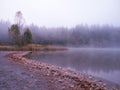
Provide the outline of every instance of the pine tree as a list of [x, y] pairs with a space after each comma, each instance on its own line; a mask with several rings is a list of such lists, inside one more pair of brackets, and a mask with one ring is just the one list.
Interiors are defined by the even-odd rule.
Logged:
[[24, 33], [23, 39], [24, 43], [24, 45], [26, 45], [32, 43], [32, 34], [30, 30], [29, 29], [28, 27]]
[[11, 38], [14, 42], [16, 44], [19, 46], [21, 44], [20, 41], [21, 43], [20, 38], [20, 32], [19, 28], [17, 24], [12, 24], [14, 25], [10, 25], [12, 26], [8, 29], [9, 33], [9, 34]]

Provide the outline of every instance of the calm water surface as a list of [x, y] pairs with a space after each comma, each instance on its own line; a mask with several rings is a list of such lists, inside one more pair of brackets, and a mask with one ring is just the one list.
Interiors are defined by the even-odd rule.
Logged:
[[31, 55], [30, 58], [38, 60], [42, 62], [48, 63], [51, 64], [58, 66], [65, 67], [67, 68], [76, 70], [83, 73], [87, 73], [95, 76], [106, 80], [112, 82], [116, 83], [120, 85], [120, 48], [69, 48], [69, 50], [65, 51], [56, 51], [52, 52], [52, 51], [47, 52], [43, 51], [41, 53], [41, 51], [35, 54], [36, 55]]

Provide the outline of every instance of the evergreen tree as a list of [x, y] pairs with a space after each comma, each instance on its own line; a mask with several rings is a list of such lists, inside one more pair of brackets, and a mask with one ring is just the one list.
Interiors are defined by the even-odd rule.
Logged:
[[12, 24], [14, 25], [10, 25], [12, 26], [8, 29], [10, 37], [11, 37], [15, 44], [20, 45], [21, 43], [20, 36], [20, 32], [19, 28], [17, 24]]
[[26, 45], [32, 43], [32, 34], [30, 30], [29, 29], [28, 27], [24, 33], [23, 39], [24, 43], [24, 45]]

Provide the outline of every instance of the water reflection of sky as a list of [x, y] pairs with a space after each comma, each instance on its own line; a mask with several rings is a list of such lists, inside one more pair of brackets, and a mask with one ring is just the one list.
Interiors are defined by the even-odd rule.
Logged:
[[82, 72], [87, 72], [85, 73], [91, 74], [98, 77], [103, 78], [110, 81], [120, 84], [120, 78], [119, 80], [120, 72], [120, 49], [108, 49], [110, 48], [105, 49], [101, 49], [95, 48], [97, 49], [89, 48], [73, 48], [67, 51], [63, 51], [49, 52], [42, 52], [44, 53], [39, 52], [38, 55], [32, 55], [31, 58], [39, 60], [43, 62], [49, 63], [52, 64], [59, 66], [60, 66], [72, 69]]

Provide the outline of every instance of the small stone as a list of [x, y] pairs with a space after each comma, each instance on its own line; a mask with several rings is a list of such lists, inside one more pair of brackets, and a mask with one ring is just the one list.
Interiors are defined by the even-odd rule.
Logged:
[[58, 80], [58, 82], [62, 83], [62, 80]]

